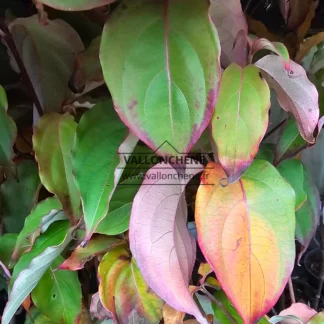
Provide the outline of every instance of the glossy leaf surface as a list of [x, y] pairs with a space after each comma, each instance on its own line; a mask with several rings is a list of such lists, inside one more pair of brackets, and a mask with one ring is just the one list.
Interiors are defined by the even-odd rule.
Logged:
[[77, 126], [73, 117], [67, 114], [61, 115], [55, 113], [51, 113], [43, 116], [39, 121], [35, 128], [33, 139], [33, 145], [38, 163], [41, 180], [46, 189], [56, 195], [62, 204], [64, 211], [71, 221], [75, 222], [80, 215], [80, 195], [77, 188], [72, 171], [72, 147]]
[[216, 273], [217, 278], [221, 284], [223, 289], [243, 319], [245, 323], [250, 324], [267, 313], [278, 300], [293, 269], [295, 257], [295, 246], [294, 242], [295, 228], [295, 195], [291, 186], [282, 178], [277, 170], [266, 161], [256, 160], [237, 183], [223, 187], [220, 180], [226, 176], [220, 165], [210, 162], [206, 168], [196, 197], [196, 221], [198, 233], [198, 241], [204, 255]]
[[307, 142], [311, 143], [315, 142], [314, 134], [319, 118], [318, 93], [316, 88], [308, 79], [304, 68], [291, 60], [288, 65], [281, 57], [273, 55], [267, 55], [254, 64], [264, 72], [264, 75], [270, 87], [274, 89], [277, 94], [279, 103], [284, 110], [293, 114], [296, 120], [301, 135]]
[[184, 192], [185, 186], [191, 177], [203, 170], [201, 165], [192, 160], [183, 175], [179, 175], [169, 164], [158, 164], [149, 170], [141, 187], [134, 200], [132, 209], [129, 233], [131, 251], [145, 280], [155, 293], [168, 303], [172, 307], [179, 311], [194, 315], [202, 323], [206, 323], [206, 319], [202, 316], [189, 291], [189, 280], [191, 276], [195, 259], [196, 251], [195, 241], [189, 233], [186, 226], [187, 216], [187, 207]]
[[[209, 1], [186, 0], [164, 1], [147, 0], [143, 1], [135, 0], [128, 3], [114, 11], [106, 25], [102, 37], [100, 57], [105, 80], [112, 95], [115, 107], [121, 119], [145, 144], [162, 155], [172, 155], [189, 152], [209, 123], [215, 106], [220, 75], [219, 59], [220, 51], [217, 33], [208, 16]], [[162, 145], [166, 140], [174, 147], [168, 145]]]
[[236, 64], [232, 64], [224, 72], [218, 100], [212, 120], [212, 137], [217, 147], [217, 152], [219, 160], [223, 167], [227, 175], [229, 184], [237, 181], [244, 172], [249, 166], [258, 152], [259, 145], [265, 133], [268, 126], [268, 111], [270, 107], [270, 91], [268, 86], [265, 81], [260, 78], [258, 69], [252, 65], [242, 68]]

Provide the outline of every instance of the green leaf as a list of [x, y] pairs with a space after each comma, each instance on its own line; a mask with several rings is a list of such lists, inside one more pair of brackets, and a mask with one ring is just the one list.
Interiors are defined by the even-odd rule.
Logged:
[[51, 265], [32, 292], [32, 300], [41, 313], [48, 317], [55, 323], [74, 324], [81, 311], [82, 301], [82, 295], [81, 286], [79, 281], [77, 272], [56, 269], [64, 259], [62, 257], [58, 257]]
[[[26, 218], [24, 226], [22, 230], [19, 234], [15, 247], [15, 250], [13, 254], [13, 259], [18, 259], [19, 255], [20, 255], [19, 251], [22, 244], [25, 239], [29, 238], [32, 245], [36, 238], [40, 235], [42, 228], [44, 224], [49, 222], [60, 211], [62, 207], [59, 201], [55, 197], [51, 197], [41, 202], [35, 207], [27, 218]], [[32, 237], [30, 240], [30, 235]]]
[[256, 159], [265, 160], [273, 164], [274, 158], [274, 145], [270, 143], [261, 143]]
[[106, 216], [109, 206], [109, 202], [116, 187], [123, 170], [121, 163], [123, 157], [118, 155], [118, 149], [122, 153], [130, 154], [133, 150], [138, 140], [134, 137], [130, 137], [126, 138], [128, 134], [128, 130], [119, 119], [117, 115], [114, 111], [110, 101], [106, 101], [98, 104], [83, 115], [78, 126], [73, 151], [73, 167], [77, 185], [80, 190], [86, 227], [86, 236], [85, 241], [88, 241], [102, 219]]
[[[18, 235], [16, 234], [7, 234], [0, 236], [0, 247], [1, 245], [0, 254], [0, 261], [7, 267], [8, 267], [11, 259], [12, 254], [14, 250], [16, 242]], [[19, 252], [23, 252], [25, 249], [25, 247], [21, 247]]]
[[76, 31], [68, 24], [64, 21], [59, 19], [53, 20], [48, 20], [48, 24], [44, 25], [40, 24], [37, 15], [26, 18], [20, 18], [16, 19], [10, 24], [9, 28], [15, 43], [42, 107], [45, 112], [57, 112], [61, 110], [63, 102], [67, 97], [71, 96], [71, 92], [68, 88], [68, 82], [74, 67], [74, 56], [84, 49], [82, 42]]
[[306, 324], [323, 324], [324, 320], [324, 312], [319, 312], [319, 313], [315, 315], [315, 316], [311, 318], [309, 322]]
[[48, 318], [39, 312], [39, 311], [36, 307], [32, 307], [29, 312], [29, 315], [27, 312], [26, 317], [24, 324], [56, 324], [53, 322]]
[[294, 156], [301, 150], [307, 146], [307, 144], [300, 134], [295, 120], [291, 117], [285, 124], [282, 129], [280, 136], [275, 148], [275, 163], [277, 164], [286, 159]]
[[15, 177], [13, 174], [8, 174], [5, 182], [1, 184], [0, 191], [1, 189], [2, 203], [2, 215], [4, 222], [5, 228], [7, 232], [16, 233], [20, 232], [23, 226], [25, 220], [36, 203], [40, 186], [40, 183], [37, 166], [35, 162], [30, 160], [23, 160], [16, 165]]
[[292, 186], [295, 192], [295, 198], [296, 196], [295, 205], [296, 212], [304, 204], [307, 199], [307, 195], [304, 189], [304, 168], [302, 163], [298, 160], [294, 159], [289, 159], [291, 160], [286, 160], [279, 164], [277, 168], [283, 178], [285, 178], [288, 183]]
[[73, 117], [67, 114], [61, 115], [55, 113], [51, 113], [43, 116], [39, 121], [35, 128], [33, 139], [33, 145], [37, 160], [39, 164], [39, 170], [41, 181], [47, 190], [55, 194], [62, 204], [65, 213], [73, 224], [80, 215], [80, 195], [75, 183], [72, 171], [72, 152], [71, 152], [77, 126]]
[[9, 324], [16, 311], [25, 299], [36, 286], [39, 281], [51, 264], [57, 258], [72, 239], [73, 228], [68, 229], [68, 223], [63, 221], [54, 223], [49, 230], [44, 233], [36, 242], [32, 250], [21, 257], [14, 269], [13, 275], [10, 282], [12, 289], [2, 317], [2, 324]]
[[164, 302], [150, 289], [144, 280], [137, 266], [127, 250], [122, 245], [105, 254], [98, 268], [98, 274], [100, 278], [99, 293], [101, 301], [107, 310], [111, 312], [115, 320], [122, 324], [135, 323], [159, 323], [162, 317], [162, 310]]
[[[123, 121], [131, 130], [138, 137], [151, 148], [162, 155], [172, 155], [189, 152], [197, 141], [208, 124], [215, 106], [220, 78], [220, 70], [219, 61], [220, 49], [218, 37], [215, 29], [208, 16], [209, 1], [183, 0], [166, 1], [144, 0], [129, 1], [113, 12], [104, 29], [101, 45], [100, 56], [105, 80], [113, 97], [115, 108]], [[166, 141], [173, 146], [163, 145]]]
[[62, 263], [59, 267], [59, 269], [76, 271], [82, 269], [85, 263], [92, 259], [94, 257], [98, 255], [103, 254], [108, 251], [121, 244], [123, 241], [117, 238], [104, 235], [94, 235], [90, 240], [86, 246], [87, 247], [78, 246], [73, 252], [69, 258]]
[[65, 10], [70, 11], [72, 10], [77, 11], [93, 9], [94, 8], [103, 6], [111, 3], [115, 1], [116, 0], [77, 0], [79, 1], [71, 0], [39, 0], [39, 2], [57, 9], [60, 10]]
[[[237, 324], [244, 324], [243, 320], [242, 319], [235, 308], [222, 290], [221, 290], [214, 293], [214, 297], [215, 297], [217, 301], [221, 302], [226, 311], [230, 314]], [[218, 307], [215, 303], [212, 303], [212, 307], [214, 311], [215, 320], [222, 324], [231, 324], [232, 322], [225, 313], [222, 308]], [[260, 324], [267, 324], [268, 322], [266, 318], [265, 317], [263, 318], [256, 323]]]
[[217, 152], [219, 160], [225, 171], [228, 183], [232, 183], [238, 180], [240, 177], [250, 165], [257, 154], [260, 143], [266, 131], [269, 122], [268, 111], [270, 107], [270, 91], [266, 82], [260, 78], [258, 70], [253, 64], [243, 68], [233, 62], [224, 72], [219, 96], [212, 120], [212, 137], [217, 147]]
[[308, 171], [304, 166], [304, 183], [303, 188], [307, 195], [307, 199], [303, 205], [296, 213], [296, 239], [303, 245], [303, 249], [298, 256], [299, 261], [306, 250], [315, 233], [319, 223], [320, 217], [320, 196], [318, 190], [314, 184]]
[[17, 135], [16, 125], [12, 118], [7, 114], [8, 104], [6, 95], [5, 91], [0, 84], [0, 166], [9, 166], [12, 160], [13, 156], [12, 146]]

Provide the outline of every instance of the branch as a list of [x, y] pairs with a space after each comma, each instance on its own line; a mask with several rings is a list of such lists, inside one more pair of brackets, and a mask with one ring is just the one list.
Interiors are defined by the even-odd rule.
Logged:
[[5, 23], [1, 20], [0, 21], [0, 35], [4, 41], [7, 45], [13, 56], [21, 72], [22, 77], [23, 81], [27, 87], [31, 97], [36, 107], [38, 114], [40, 117], [44, 114], [43, 110], [36, 93], [27, 71], [18, 51], [12, 36]]

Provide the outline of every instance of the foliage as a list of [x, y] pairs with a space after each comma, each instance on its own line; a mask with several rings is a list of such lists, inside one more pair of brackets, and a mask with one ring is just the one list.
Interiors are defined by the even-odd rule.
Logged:
[[[324, 282], [324, 267], [319, 260], [319, 287], [308, 300], [312, 307], [295, 301], [292, 273], [297, 263], [305, 263], [319, 224], [323, 221], [322, 207], [324, 166], [323, 161], [323, 80], [324, 70], [323, 31], [308, 38], [318, 2], [312, 0], [264, 1], [266, 11], [277, 5], [285, 26], [280, 32], [270, 30], [238, 0], [32, 0], [26, 7], [17, 1], [5, 2], [0, 22], [1, 52], [0, 119], [0, 288], [7, 301], [1, 318], [3, 324], [8, 324], [22, 312], [25, 323], [51, 324], [136, 323], [221, 323], [323, 323], [322, 287]], [[321, 248], [324, 253], [324, 228], [321, 224]], [[283, 307], [287, 285], [290, 298]]]

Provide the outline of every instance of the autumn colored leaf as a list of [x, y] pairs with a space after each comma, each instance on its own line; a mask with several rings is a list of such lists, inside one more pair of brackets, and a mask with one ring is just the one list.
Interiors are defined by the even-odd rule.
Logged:
[[[53, 20], [49, 20], [45, 26], [40, 24], [37, 14], [31, 17], [15, 19], [9, 26], [10, 31], [36, 93], [42, 107], [45, 112], [57, 112], [61, 110], [64, 100], [72, 94], [68, 88], [68, 82], [73, 70], [74, 56], [85, 48], [78, 34], [69, 24], [64, 21], [59, 19]], [[19, 71], [16, 65], [14, 70]]]
[[[144, 0], [146, 1], [134, 0], [115, 10], [107, 21], [102, 37], [100, 56], [105, 80], [112, 95], [115, 108], [122, 120], [139, 139], [161, 155], [177, 155], [181, 153], [188, 153], [197, 141], [209, 123], [215, 106], [220, 78], [220, 71], [219, 60], [220, 51], [217, 33], [208, 16], [209, 1], [183, 0], [166, 1]], [[173, 145], [162, 145], [166, 141]]]
[[317, 34], [312, 36], [304, 41], [304, 42], [300, 44], [300, 47], [296, 55], [296, 59], [295, 57], [296, 62], [300, 62], [310, 51], [312, 48], [313, 47], [318, 45], [322, 42], [324, 41], [324, 32], [321, 32]]
[[281, 57], [273, 55], [267, 55], [254, 64], [263, 71], [263, 74], [270, 87], [274, 89], [277, 94], [278, 100], [281, 106], [284, 110], [293, 114], [296, 120], [301, 135], [307, 142], [311, 143], [315, 142], [314, 134], [319, 118], [318, 93], [316, 88], [308, 79], [304, 68], [291, 60], [288, 67], [287, 64]]
[[223, 187], [220, 182], [226, 175], [219, 164], [210, 162], [205, 169], [197, 195], [195, 216], [198, 233], [198, 242], [204, 255], [213, 268], [222, 287], [246, 324], [251, 324], [264, 315], [272, 308], [281, 294], [293, 269], [295, 257], [295, 246], [294, 242], [295, 228], [295, 194], [292, 188], [272, 165], [265, 161], [255, 160], [247, 171], [237, 183]]
[[182, 312], [180, 312], [171, 307], [167, 304], [164, 304], [163, 309], [163, 320], [165, 324], [182, 324], [185, 316], [186, 314]]
[[216, 27], [220, 39], [221, 49], [221, 61], [222, 67], [226, 68], [228, 66], [233, 62], [237, 62], [237, 54], [242, 55], [242, 52], [244, 52], [244, 44], [241, 44], [237, 49], [237, 51], [233, 52], [234, 43], [237, 36], [240, 31], [244, 31], [246, 35], [248, 32], [248, 28], [246, 20], [244, 14], [242, 10], [241, 2], [238, 0], [212, 0], [210, 5], [209, 12], [211, 18]]
[[252, 19], [251, 17], [247, 17], [248, 26], [250, 31], [254, 34], [260, 38], [263, 38], [268, 40], [272, 42], [276, 42], [280, 40], [280, 37], [270, 32], [263, 23], [259, 20]]
[[298, 160], [294, 159], [289, 159], [291, 160], [286, 160], [279, 164], [277, 168], [280, 173], [287, 181], [293, 188], [295, 192], [295, 210], [300, 209], [307, 199], [307, 194], [304, 189], [304, 168], [302, 163]]
[[14, 251], [12, 256], [14, 260], [18, 259], [20, 255], [19, 251], [20, 251], [23, 242], [28, 238], [32, 246], [36, 238], [41, 234], [42, 226], [49, 222], [61, 211], [62, 205], [55, 197], [51, 197], [41, 202], [31, 211], [30, 215], [26, 217], [23, 229], [20, 232], [16, 242]]
[[324, 311], [320, 312], [312, 317], [307, 324], [322, 324], [324, 320], [324, 312], [322, 312]]
[[73, 168], [76, 182], [80, 191], [86, 228], [86, 234], [85, 241], [89, 240], [101, 221], [105, 218], [109, 209], [110, 200], [115, 190], [124, 169], [123, 165], [125, 156], [131, 154], [138, 140], [134, 135], [128, 135], [129, 131], [119, 119], [117, 115], [113, 109], [111, 101], [103, 101], [84, 114], [81, 119], [76, 132], [76, 138], [73, 149]]
[[94, 235], [88, 243], [86, 247], [78, 246], [73, 252], [69, 258], [62, 263], [59, 267], [59, 269], [70, 270], [74, 271], [79, 270], [83, 268], [85, 263], [90, 260], [97, 255], [103, 254], [108, 251], [112, 249], [123, 241], [117, 238], [101, 235]]
[[243, 68], [235, 64], [231, 64], [224, 72], [218, 100], [212, 120], [212, 137], [217, 147], [217, 155], [226, 173], [228, 183], [232, 183], [238, 180], [251, 163], [256, 155], [261, 141], [267, 129], [269, 120], [268, 113], [270, 106], [270, 91], [266, 82], [260, 78], [258, 69], [252, 65]]
[[5, 91], [0, 84], [0, 166], [10, 166], [13, 156], [12, 146], [13, 146], [17, 133], [16, 125], [12, 118], [7, 114], [8, 105], [7, 98]]
[[37, 201], [39, 190], [41, 185], [38, 173], [37, 164], [31, 160], [22, 160], [15, 165], [15, 175], [8, 173], [6, 181], [1, 184], [0, 188], [2, 199], [2, 216], [5, 228], [7, 232], [15, 233], [19, 233], [23, 227], [25, 219], [33, 208]]
[[183, 174], [179, 174], [168, 164], [157, 164], [146, 173], [146, 177], [133, 202], [129, 232], [130, 246], [133, 255], [144, 278], [153, 291], [172, 307], [179, 311], [194, 315], [202, 323], [206, 323], [206, 319], [202, 315], [194, 302], [188, 287], [194, 264], [196, 253], [196, 248], [194, 240], [189, 233], [186, 226], [187, 216], [187, 207], [184, 192], [185, 186], [191, 178], [202, 170], [202, 166], [191, 160]]
[[135, 323], [145, 322], [154, 324], [158, 324], [162, 317], [162, 313], [163, 301], [155, 295], [144, 280], [135, 262], [131, 257], [129, 253], [124, 246], [120, 246], [105, 254], [99, 265], [98, 273], [100, 280], [99, 291], [100, 299], [103, 304], [112, 314], [115, 320], [122, 324], [128, 324], [131, 320]]
[[202, 286], [205, 282], [207, 277], [213, 270], [209, 264], [207, 263], [201, 263], [198, 270], [198, 274], [201, 275], [201, 279], [199, 281]]
[[72, 116], [67, 114], [63, 115], [55, 113], [50, 113], [43, 116], [39, 121], [35, 128], [33, 139], [33, 145], [39, 166], [39, 172], [41, 180], [47, 190], [55, 194], [60, 201], [63, 207], [65, 213], [73, 224], [80, 215], [80, 195], [75, 182], [72, 172], [72, 147], [77, 126]]
[[[288, 308], [280, 312], [279, 316], [287, 316], [291, 315], [295, 316], [299, 318], [303, 324], [306, 324], [310, 322], [308, 322], [317, 312], [313, 309], [306, 305], [302, 303], [294, 303]], [[297, 322], [292, 319], [287, 319], [282, 321], [281, 322], [281, 323], [286, 324], [294, 324]]]
[[[290, 58], [289, 57], [289, 53], [285, 45], [279, 42], [271, 42], [268, 40], [264, 38], [260, 38], [256, 40], [255, 40], [252, 45], [251, 55], [254, 60], [254, 58], [255, 54], [256, 56], [258, 52], [263, 51], [263, 52], [269, 54], [270, 51], [270, 53], [274, 53], [280, 56], [286, 61], [288, 62]], [[259, 59], [261, 58], [260, 56]]]
[[37, 0], [37, 2], [39, 2], [59, 10], [74, 11], [80, 11], [92, 9], [98, 7], [107, 5], [114, 2], [116, 0], [77, 0], [79, 1], [71, 0]]
[[102, 320], [113, 317], [112, 316], [111, 313], [107, 311], [105, 307], [102, 304], [100, 299], [99, 292], [98, 292], [93, 295], [92, 294], [90, 309], [90, 313], [96, 318]]

